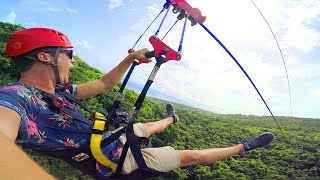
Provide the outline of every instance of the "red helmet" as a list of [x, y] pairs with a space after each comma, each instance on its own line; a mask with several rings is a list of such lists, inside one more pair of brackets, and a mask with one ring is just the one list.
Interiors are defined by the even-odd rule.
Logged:
[[18, 31], [13, 34], [11, 38], [8, 42], [6, 48], [6, 52], [7, 56], [12, 57], [18, 56], [26, 53], [32, 50], [43, 47], [56, 47], [71, 48], [73, 47], [71, 43], [67, 37], [62, 33], [56, 30], [51, 29], [47, 28], [28, 28], [30, 29], [26, 29]]

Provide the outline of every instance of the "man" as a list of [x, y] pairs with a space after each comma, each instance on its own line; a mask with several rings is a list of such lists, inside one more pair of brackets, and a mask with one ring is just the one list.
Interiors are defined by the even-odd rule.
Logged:
[[[0, 177], [11, 177], [15, 176], [9, 171], [19, 172], [16, 176], [25, 177], [49, 176], [14, 145], [14, 142], [24, 147], [40, 150], [57, 152], [61, 150], [73, 150], [89, 147], [92, 126], [91, 126], [64, 112], [59, 111], [57, 107], [52, 107], [46, 98], [49, 94], [71, 111], [82, 116], [76, 105], [61, 92], [66, 92], [77, 99], [84, 99], [107, 91], [115, 86], [135, 59], [143, 59], [148, 62], [151, 60], [144, 56], [148, 49], [144, 49], [131, 53], [112, 70], [99, 79], [79, 85], [69, 85], [70, 70], [75, 62], [72, 56], [72, 46], [68, 38], [61, 32], [46, 28], [31, 28], [19, 31], [13, 34], [7, 45], [7, 56], [11, 57], [17, 63], [21, 73], [19, 81], [7, 85], [0, 88], [0, 141], [3, 153], [0, 153]], [[200, 150], [176, 150], [171, 147], [150, 148], [142, 149], [142, 154], [149, 168], [159, 171], [167, 172], [179, 167], [183, 167], [198, 164], [210, 164], [242, 152], [265, 146], [273, 141], [274, 137], [272, 133], [267, 132], [235, 146], [231, 147]], [[144, 138], [163, 131], [171, 124], [179, 121], [172, 104], [167, 104], [167, 118], [155, 122], [141, 123], [134, 124], [134, 133]], [[123, 144], [126, 140], [123, 136], [120, 139], [101, 150], [112, 161], [117, 163], [122, 150]], [[130, 150], [124, 162], [122, 173], [127, 174], [138, 168]], [[111, 175], [111, 169], [97, 162], [96, 171], [100, 177]], [[16, 157], [19, 157], [18, 163]]]

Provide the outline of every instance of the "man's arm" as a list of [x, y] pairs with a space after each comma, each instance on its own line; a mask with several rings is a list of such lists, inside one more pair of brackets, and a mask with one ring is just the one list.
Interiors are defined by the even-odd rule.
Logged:
[[11, 109], [0, 105], [0, 132], [5, 136], [12, 142], [14, 142], [17, 136], [19, 127], [20, 125], [21, 118], [19, 114], [13, 110]]
[[47, 173], [26, 155], [21, 149], [16, 146], [14, 142], [17, 136], [21, 118], [18, 113], [10, 109], [0, 105], [0, 166], [0, 177], [3, 179], [32, 179], [36, 178], [40, 179], [55, 179]]
[[78, 92], [76, 96], [77, 99], [84, 99], [88, 97], [103, 93], [112, 88], [120, 81], [124, 74], [130, 66], [135, 59], [145, 59], [148, 61], [152, 61], [150, 59], [146, 59], [145, 55], [145, 53], [149, 51], [149, 50], [145, 48], [130, 54], [114, 68], [109, 72], [106, 74], [101, 78], [87, 83], [81, 84], [78, 87]]

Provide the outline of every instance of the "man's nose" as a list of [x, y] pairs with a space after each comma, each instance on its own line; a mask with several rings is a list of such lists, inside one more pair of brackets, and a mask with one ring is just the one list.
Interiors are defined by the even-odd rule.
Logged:
[[69, 61], [73, 64], [75, 64], [76, 60], [73, 58]]

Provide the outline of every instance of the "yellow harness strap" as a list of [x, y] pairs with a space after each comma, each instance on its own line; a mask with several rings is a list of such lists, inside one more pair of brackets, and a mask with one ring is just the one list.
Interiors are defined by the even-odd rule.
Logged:
[[101, 150], [101, 146], [100, 146], [102, 139], [102, 137], [106, 122], [106, 118], [101, 114], [102, 113], [96, 112], [94, 117], [94, 122], [93, 131], [91, 135], [90, 144], [90, 148], [93, 155], [96, 160], [103, 165], [111, 168], [113, 172], [115, 172], [117, 168], [117, 164], [111, 161], [105, 156]]

